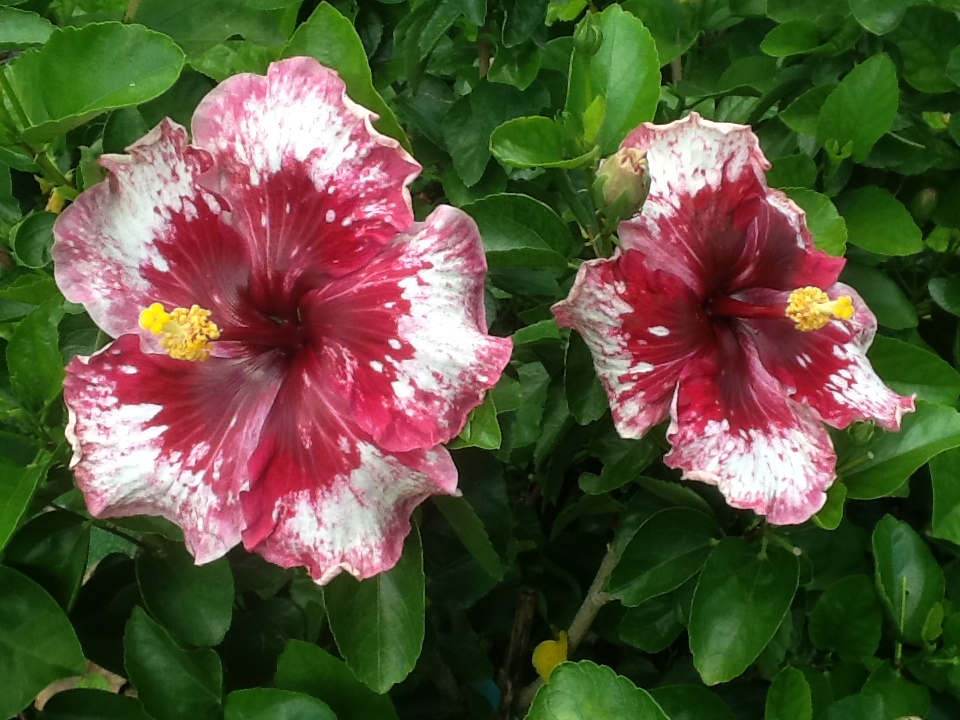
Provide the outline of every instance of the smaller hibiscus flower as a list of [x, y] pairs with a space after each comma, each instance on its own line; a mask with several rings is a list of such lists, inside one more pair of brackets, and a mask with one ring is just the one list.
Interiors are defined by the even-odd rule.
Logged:
[[421, 168], [396, 142], [373, 129], [374, 114], [349, 100], [341, 77], [309, 57], [273, 63], [266, 76], [247, 74], [230, 77], [201, 101], [192, 120], [192, 146], [185, 129], [167, 119], [123, 154], [102, 157], [109, 179], [81, 194], [55, 223], [55, 278], [67, 299], [83, 304], [95, 322], [116, 340], [94, 356], [76, 358], [68, 365], [65, 392], [76, 479], [94, 516], [160, 515], [178, 524], [197, 563], [212, 561], [239, 543], [281, 566], [305, 565], [316, 581], [326, 582], [343, 570], [367, 578], [397, 563], [415, 506], [431, 494], [456, 492], [457, 471], [442, 444], [456, 436], [510, 359], [511, 341], [487, 335], [483, 298], [485, 259], [476, 224], [460, 210], [441, 205], [422, 223], [414, 222], [408, 186]]
[[770, 168], [750, 127], [707, 121], [695, 114], [666, 126], [643, 125], [632, 132], [621, 146], [645, 151], [652, 185], [641, 212], [618, 226], [622, 249], [612, 258], [584, 262], [568, 297], [552, 308], [559, 325], [574, 328], [584, 337], [609, 398], [616, 427], [623, 437], [639, 438], [669, 415], [667, 465], [684, 470], [684, 477], [716, 485], [733, 507], [751, 509], [779, 525], [804, 522], [822, 507], [835, 476], [835, 454], [825, 424], [842, 429], [857, 420], [874, 420], [886, 430], [899, 430], [902, 414], [915, 410], [913, 399], [895, 394], [882, 383], [864, 356], [876, 332], [876, 318], [853, 289], [837, 281], [845, 261], [814, 249], [803, 212], [781, 192], [767, 188], [764, 172]]

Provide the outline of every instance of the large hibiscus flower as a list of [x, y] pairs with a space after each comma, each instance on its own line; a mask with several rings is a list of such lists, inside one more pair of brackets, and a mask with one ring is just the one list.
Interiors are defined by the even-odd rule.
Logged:
[[876, 332], [876, 319], [853, 289], [836, 281], [845, 262], [813, 248], [803, 212], [782, 193], [767, 187], [764, 173], [770, 167], [749, 127], [707, 121], [695, 114], [666, 126], [643, 125], [632, 132], [621, 146], [645, 151], [651, 179], [650, 193], [639, 214], [619, 225], [622, 250], [615, 257], [583, 263], [568, 298], [553, 307], [559, 325], [576, 329], [585, 338], [610, 401], [614, 420], [622, 437], [639, 438], [669, 415], [667, 465], [683, 469], [684, 477], [716, 484], [732, 506], [751, 509], [778, 524], [802, 523], [824, 505], [825, 491], [834, 480], [835, 454], [824, 423], [842, 429], [855, 420], [874, 420], [887, 430], [899, 429], [902, 414], [914, 410], [913, 400], [893, 393], [879, 379], [864, 356]]
[[178, 523], [198, 564], [215, 559], [240, 542], [281, 566], [303, 565], [322, 583], [344, 570], [364, 578], [390, 568], [399, 558], [413, 508], [430, 494], [456, 492], [457, 472], [442, 444], [459, 433], [469, 412], [495, 383], [510, 356], [510, 341], [487, 336], [482, 293], [486, 264], [477, 228], [468, 215], [440, 206], [424, 222], [415, 224], [407, 186], [421, 169], [397, 143], [372, 129], [373, 114], [349, 100], [339, 75], [307, 57], [273, 63], [266, 77], [249, 74], [229, 78], [202, 100], [192, 120], [192, 146], [185, 129], [167, 119], [124, 154], [102, 157], [109, 179], [83, 193], [61, 216], [54, 227], [56, 279], [66, 298], [83, 304], [97, 325], [117, 340], [92, 357], [78, 357], [68, 365], [65, 392], [77, 481], [94, 516], [160, 515]]

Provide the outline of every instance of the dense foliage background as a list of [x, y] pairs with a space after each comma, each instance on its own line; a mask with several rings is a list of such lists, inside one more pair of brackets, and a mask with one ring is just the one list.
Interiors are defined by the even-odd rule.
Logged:
[[[523, 718], [536, 688], [531, 652], [581, 616], [571, 634], [585, 639], [533, 701], [528, 718], [848, 720], [960, 717], [960, 376], [960, 172], [960, 5], [954, 0], [632, 0], [588, 6], [584, 0], [137, 0], [0, 0], [0, 344], [7, 357], [0, 378], [0, 718], [195, 719]], [[120, 151], [167, 115], [186, 125], [196, 104], [219, 80], [290, 55], [311, 55], [341, 72], [354, 99], [380, 113], [379, 129], [408, 143], [425, 170], [412, 189], [419, 218], [441, 201], [466, 209], [481, 227], [490, 267], [487, 308], [492, 331], [515, 342], [512, 366], [455, 444], [464, 497], [427, 501], [397, 569], [361, 584], [342, 576], [325, 588], [238, 550], [208, 566], [194, 567], [174, 526], [156, 519], [92, 520], [72, 483], [61, 393], [64, 362], [108, 342], [78, 306], [65, 302], [53, 282], [49, 254], [54, 214], [81, 190], [101, 180], [98, 155]], [[752, 124], [773, 167], [767, 178], [804, 208], [819, 248], [850, 258], [843, 276], [873, 307], [882, 329], [869, 355], [881, 376], [899, 392], [917, 394], [918, 410], [895, 436], [863, 424], [835, 434], [839, 478], [822, 513], [804, 526], [775, 528], [724, 506], [718, 493], [663, 467], [663, 429], [638, 442], [618, 438], [583, 341], [557, 329], [548, 307], [566, 295], [579, 261], [610, 252], [614, 226], [588, 193], [598, 162], [642, 121], [670, 122], [693, 110], [710, 119]]]

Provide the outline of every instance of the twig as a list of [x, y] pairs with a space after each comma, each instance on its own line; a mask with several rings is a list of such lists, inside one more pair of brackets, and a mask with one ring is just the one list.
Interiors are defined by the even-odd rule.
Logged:
[[138, 10], [142, 0], [130, 0], [123, 17], [123, 22], [127, 24], [132, 23]]
[[479, 28], [477, 38], [477, 45], [479, 68], [479, 77], [483, 78], [487, 76], [491, 64], [492, 50], [490, 42], [486, 35], [489, 29], [489, 23], [485, 20], [484, 24]]
[[501, 700], [499, 712], [499, 720], [511, 720], [515, 717], [514, 709], [517, 699], [516, 688], [523, 670], [528, 648], [530, 634], [537, 598], [535, 591], [527, 586], [520, 590], [516, 608], [511, 636], [500, 678]]
[[[587, 592], [583, 602], [577, 612], [567, 632], [568, 640], [568, 655], [572, 656], [578, 646], [585, 637], [593, 621], [602, 607], [612, 601], [613, 597], [603, 590], [606, 581], [616, 565], [617, 561], [612, 545], [610, 545]], [[544, 682], [539, 678], [521, 690], [519, 701], [520, 708], [525, 711], [530, 707], [537, 692]]]

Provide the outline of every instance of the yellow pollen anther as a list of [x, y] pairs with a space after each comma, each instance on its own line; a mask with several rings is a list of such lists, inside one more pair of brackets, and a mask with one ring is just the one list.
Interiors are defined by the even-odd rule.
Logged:
[[210, 343], [220, 337], [220, 330], [209, 318], [212, 312], [195, 305], [187, 308], [175, 308], [168, 314], [160, 303], [154, 303], [141, 312], [139, 318], [139, 326], [155, 335], [160, 335], [160, 345], [173, 359], [192, 361], [206, 361], [210, 355]]
[[785, 312], [785, 316], [794, 321], [796, 329], [805, 332], [819, 329], [825, 326], [834, 317], [844, 320], [852, 318], [854, 311], [851, 296], [841, 296], [832, 302], [824, 291], [818, 288], [809, 286], [795, 290], [790, 294]]

